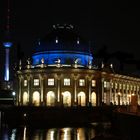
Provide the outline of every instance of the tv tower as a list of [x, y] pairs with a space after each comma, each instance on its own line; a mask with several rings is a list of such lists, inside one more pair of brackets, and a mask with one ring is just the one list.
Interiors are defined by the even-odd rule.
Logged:
[[9, 78], [10, 80], [9, 76], [10, 78], [9, 73], [9, 60], [10, 48], [12, 47], [13, 43], [11, 42], [10, 35], [10, 0], [7, 0], [7, 14], [6, 21], [7, 19], [6, 24], [5, 35], [5, 39], [3, 43], [3, 45], [5, 49], [5, 63], [4, 76], [4, 80], [6, 84], [7, 88], [9, 84]]

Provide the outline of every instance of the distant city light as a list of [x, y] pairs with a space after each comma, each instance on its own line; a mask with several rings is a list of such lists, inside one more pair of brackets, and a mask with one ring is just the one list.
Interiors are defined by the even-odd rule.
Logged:
[[58, 43], [58, 37], [56, 35], [55, 43]]
[[56, 39], [55, 42], [58, 43], [58, 39]]
[[110, 64], [110, 67], [113, 68], [113, 64]]
[[77, 44], [79, 44], [79, 40], [77, 40]]
[[40, 45], [40, 41], [38, 41], [38, 45]]
[[78, 37], [77, 42], [78, 45], [80, 42]]
[[27, 115], [25, 112], [23, 116], [26, 117]]

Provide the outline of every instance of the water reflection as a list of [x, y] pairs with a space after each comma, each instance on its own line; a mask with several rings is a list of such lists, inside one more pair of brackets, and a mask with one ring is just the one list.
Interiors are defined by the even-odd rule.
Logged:
[[[30, 128], [25, 126], [23, 127], [11, 128], [7, 127], [3, 127], [0, 132], [0, 140], [90, 140], [94, 138], [96, 136], [95, 127], [93, 124], [92, 126], [88, 127], [72, 127], [56, 128], [40, 129]], [[104, 126], [106, 126], [105, 124]]]
[[16, 136], [16, 129], [12, 129], [11, 137], [10, 140], [15, 140]]
[[24, 128], [23, 136], [23, 140], [26, 140], [26, 125]]
[[85, 129], [83, 128], [78, 128], [77, 131], [77, 140], [85, 140]]
[[46, 140], [55, 140], [55, 137], [56, 133], [55, 129], [49, 129], [46, 133]]

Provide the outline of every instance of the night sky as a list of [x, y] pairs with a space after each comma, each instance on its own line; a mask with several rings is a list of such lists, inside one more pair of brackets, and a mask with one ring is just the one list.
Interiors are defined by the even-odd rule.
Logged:
[[[62, 23], [66, 23], [74, 25], [76, 31], [77, 29], [81, 35], [90, 42], [92, 47], [95, 52], [104, 46], [107, 46], [109, 52], [120, 51], [130, 52], [135, 55], [135, 58], [140, 59], [139, 51], [140, 45], [140, 23], [139, 19], [140, 15], [140, 9], [139, 4], [132, 1], [128, 2], [129, 1], [114, 1], [110, 0], [104, 1], [96, 0], [92, 1], [86, 0], [77, 1], [67, 0], [63, 1], [59, 0], [10, 0], [11, 4], [11, 22], [10, 20], [12, 38], [14, 43], [20, 43], [22, 51], [26, 54], [30, 56], [32, 49], [33, 51], [34, 44], [37, 39], [42, 37], [46, 35], [51, 29], [53, 24]], [[4, 30], [6, 22], [6, 7], [7, 9], [6, 0], [0, 0], [0, 40], [2, 40], [4, 34]]]

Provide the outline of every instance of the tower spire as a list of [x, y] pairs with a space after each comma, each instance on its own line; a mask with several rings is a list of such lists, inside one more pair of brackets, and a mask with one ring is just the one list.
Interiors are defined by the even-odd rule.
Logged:
[[10, 2], [11, 1], [7, 0], [7, 20], [6, 29], [8, 35], [10, 32]]

